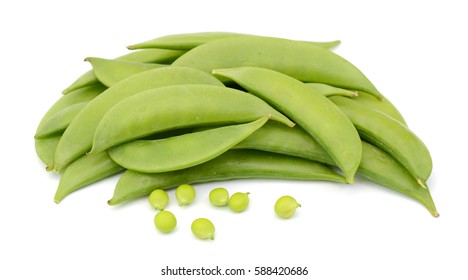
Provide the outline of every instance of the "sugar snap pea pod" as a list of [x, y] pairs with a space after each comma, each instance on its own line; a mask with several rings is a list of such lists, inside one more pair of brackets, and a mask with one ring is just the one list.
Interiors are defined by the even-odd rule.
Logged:
[[84, 60], [92, 63], [93, 71], [97, 79], [103, 84], [108, 87], [110, 87], [120, 81], [132, 75], [148, 70], [156, 68], [166, 67], [167, 65], [162, 64], [150, 63], [144, 63], [124, 60], [122, 59], [106, 59], [94, 57], [89, 57]]
[[[128, 46], [128, 49], [162, 48], [165, 49], [188, 50], [192, 49], [198, 46], [212, 41], [231, 37], [240, 36], [256, 36], [254, 35], [247, 34], [228, 32], [199, 32], [197, 33], [193, 33], [175, 34], [158, 37], [154, 39], [147, 41], [135, 44]], [[328, 42], [309, 42], [326, 48], [331, 48], [336, 46], [340, 44], [339, 40]]]
[[41, 160], [46, 166], [46, 171], [51, 171], [52, 169], [54, 159], [54, 155], [56, 147], [61, 137], [61, 135], [54, 135], [52, 136], [39, 139], [35, 139], [35, 149], [38, 156]]
[[112, 199], [108, 201], [108, 205], [115, 205], [128, 200], [147, 195], [155, 189], [167, 189], [176, 187], [181, 184], [189, 184], [216, 181], [250, 178], [283, 179], [298, 180], [317, 180], [341, 182], [344, 184], [345, 180], [341, 175], [324, 165], [308, 160], [283, 155], [252, 150], [230, 150], [208, 162], [185, 169], [175, 171], [160, 173], [143, 173], [132, 171], [125, 171], [117, 183]]
[[[141, 50], [129, 53], [116, 58], [130, 61], [146, 63], [171, 63], [178, 57], [186, 52], [183, 51], [175, 50], [157, 49], [150, 49], [146, 50]], [[68, 87], [61, 93], [67, 94], [79, 88], [86, 86], [97, 84], [99, 83], [99, 81], [94, 74], [93, 70], [89, 70], [82, 75], [76, 80]]]
[[[395, 160], [392, 156], [380, 149], [366, 142], [362, 142], [362, 158], [357, 173], [376, 183], [399, 192], [420, 202], [430, 211], [432, 215], [437, 216], [437, 211], [428, 188], [420, 186], [408, 170]], [[307, 159], [331, 165], [335, 164], [324, 149], [307, 133], [299, 126], [289, 128], [282, 125], [278, 125], [273, 122], [269, 122], [250, 136], [245, 140], [234, 147], [236, 149], [251, 149], [283, 154]]]
[[359, 92], [357, 96], [352, 100], [354, 100], [359, 103], [362, 104], [369, 106], [375, 109], [384, 113], [397, 120], [406, 126], [407, 126], [406, 122], [402, 115], [398, 110], [390, 101], [387, 97], [384, 97], [380, 100], [369, 94], [364, 92]]
[[[305, 83], [305, 85], [315, 92], [319, 93], [325, 96], [334, 96], [336, 95], [350, 97], [357, 97], [358, 93], [357, 92], [335, 87], [326, 84], [318, 83]], [[372, 98], [376, 99], [375, 97]]]
[[73, 118], [90, 102], [87, 101], [71, 105], [59, 111], [44, 124], [41, 133], [41, 137], [48, 137], [58, 133], [62, 134], [64, 130], [68, 127], [69, 123], [73, 120]]
[[246, 124], [242, 124], [226, 126], [181, 135], [162, 139], [152, 140], [139, 140], [128, 142], [110, 149], [108, 152], [110, 156], [115, 162], [129, 170], [150, 173], [164, 172], [177, 170], [190, 167], [210, 160], [226, 151], [246, 138], [266, 123], [270, 116], [265, 116], [260, 119]]
[[96, 97], [106, 89], [106, 87], [102, 85], [99, 84], [91, 86], [85, 87], [76, 90], [70, 93], [65, 96], [61, 96], [49, 109], [45, 114], [41, 120], [36, 130], [34, 138], [39, 138], [48, 137], [49, 133], [46, 128], [48, 123], [57, 113], [66, 108], [75, 104], [84, 102], [88, 102]]
[[290, 120], [256, 96], [235, 89], [210, 85], [193, 84], [191, 85], [176, 85], [152, 89], [132, 96], [120, 102], [110, 109], [100, 122], [95, 132], [92, 149], [89, 154], [97, 153], [116, 145], [153, 134], [170, 130], [188, 127], [242, 123], [252, 121], [266, 115], [271, 115], [272, 120], [278, 121], [290, 126], [295, 126]]
[[58, 203], [63, 200], [66, 196], [75, 191], [93, 183], [99, 181], [124, 170], [124, 168], [117, 164], [110, 158], [106, 152], [104, 152], [94, 156], [85, 155], [75, 161], [68, 166], [63, 173], [60, 179], [59, 185], [54, 196], [54, 201]]
[[329, 98], [349, 117], [359, 132], [362, 139], [381, 148], [386, 151], [398, 160], [402, 165], [406, 167], [413, 176], [423, 185], [430, 175], [432, 170], [432, 161], [430, 153], [424, 143], [410, 130], [405, 125], [383, 113], [344, 97], [336, 96]]
[[329, 165], [337, 165], [329, 155], [315, 139], [298, 125], [292, 128], [283, 125], [277, 122], [267, 122], [264, 126], [256, 131], [251, 135], [231, 149], [251, 149], [283, 154], [304, 158]]
[[194, 84], [192, 85], [175, 85], [148, 90], [127, 98], [115, 105], [101, 120], [95, 132], [92, 149], [89, 154], [97, 153], [119, 144], [160, 132], [188, 127], [231, 124], [249, 122], [270, 114], [272, 120], [279, 121], [290, 126], [295, 125], [290, 120], [261, 99], [246, 92], [230, 88], [208, 85]]
[[72, 121], [65, 131], [62, 138], [57, 147], [54, 168], [58, 173], [67, 165], [87, 152], [91, 149], [95, 131], [98, 124], [109, 109], [122, 100], [130, 96], [145, 90], [158, 87], [177, 84], [208, 84], [212, 85], [223, 86], [223, 84], [213, 76], [198, 70], [184, 67], [172, 67], [159, 68], [146, 71], [129, 77], [109, 88], [88, 104]]
[[321, 94], [314, 92], [300, 81], [281, 73], [264, 68], [254, 67], [237, 67], [239, 68], [221, 69], [217, 69], [213, 70], [213, 74], [227, 78], [232, 80], [253, 94], [265, 100], [274, 107], [297, 123], [306, 131], [311, 134], [330, 155], [342, 171], [349, 182], [352, 183], [361, 158], [361, 143], [358, 133], [353, 125], [343, 112], [337, 107], [326, 97]]
[[255, 36], [238, 36], [229, 38], [217, 40], [201, 45], [189, 51], [174, 61], [172, 65], [193, 67], [211, 73], [213, 69], [238, 67], [243, 66], [255, 66], [267, 68], [281, 72], [304, 82], [312, 82], [328, 84], [345, 89], [366, 91], [380, 98], [382, 96], [375, 87], [360, 70], [343, 58], [329, 50], [309, 43], [276, 38]]
[[402, 193], [418, 201], [424, 205], [434, 217], [438, 217], [439, 215], [431, 195], [428, 187], [423, 183], [416, 181], [413, 175], [393, 157], [381, 149], [363, 141], [363, 151], [362, 160], [358, 173], [364, 177], [374, 182]]

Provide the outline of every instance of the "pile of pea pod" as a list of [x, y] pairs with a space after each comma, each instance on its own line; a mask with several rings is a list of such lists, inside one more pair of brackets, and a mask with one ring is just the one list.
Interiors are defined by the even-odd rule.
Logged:
[[54, 170], [61, 176], [54, 200], [57, 204], [70, 193], [113, 175], [120, 176], [109, 205], [114, 205], [148, 195], [155, 189], [170, 189], [179, 185], [225, 180], [255, 178], [290, 180], [318, 180], [352, 184], [356, 175], [399, 192], [420, 202], [437, 218], [438, 214], [426, 182], [432, 172], [432, 160], [427, 147], [408, 127], [403, 117], [387, 97], [382, 95], [366, 76], [355, 66], [332, 50], [340, 41], [326, 42], [302, 41], [227, 32], [203, 32], [169, 35], [129, 46], [129, 53], [114, 59], [91, 57], [86, 58], [93, 68], [76, 79], [46, 113], [38, 125], [35, 137], [36, 152], [49, 171]]

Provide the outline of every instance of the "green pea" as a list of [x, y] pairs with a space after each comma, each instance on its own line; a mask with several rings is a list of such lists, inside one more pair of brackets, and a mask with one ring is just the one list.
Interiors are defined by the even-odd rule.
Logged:
[[297, 208], [302, 206], [294, 199], [294, 198], [288, 195], [287, 195], [280, 197], [276, 202], [274, 208], [275, 213], [280, 217], [285, 219], [289, 218], [295, 214]]
[[156, 214], [154, 220], [155, 225], [157, 229], [161, 232], [166, 233], [173, 231], [177, 224], [177, 222], [176, 218], [173, 213], [169, 211], [163, 210]]
[[152, 207], [156, 210], [162, 210], [167, 206], [169, 199], [167, 192], [161, 189], [157, 189], [153, 191], [152, 191], [148, 199], [149, 202]]
[[247, 192], [248, 193], [237, 192], [230, 197], [228, 204], [231, 209], [236, 212], [241, 212], [245, 210], [248, 207], [249, 203], [249, 199], [248, 195], [251, 193]]
[[212, 205], [217, 206], [226, 206], [228, 203], [229, 199], [229, 195], [228, 191], [224, 188], [214, 188], [209, 194], [209, 200]]
[[196, 194], [196, 192], [192, 185], [187, 184], [183, 184], [176, 188], [176, 198], [181, 206], [190, 204], [194, 201]]
[[205, 218], [198, 218], [192, 222], [191, 229], [194, 235], [199, 238], [202, 239], [209, 239], [213, 240], [214, 238], [215, 228], [212, 222], [209, 220]]

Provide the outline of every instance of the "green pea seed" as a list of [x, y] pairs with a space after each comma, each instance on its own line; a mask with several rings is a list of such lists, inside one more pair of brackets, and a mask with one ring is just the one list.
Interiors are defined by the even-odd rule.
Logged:
[[166, 233], [173, 231], [177, 224], [177, 222], [176, 218], [173, 213], [165, 210], [163, 210], [156, 214], [154, 220], [155, 225], [157, 229], [161, 232]]
[[176, 198], [181, 206], [190, 204], [194, 201], [196, 194], [196, 192], [192, 185], [186, 184], [181, 184], [176, 190]]
[[194, 235], [199, 238], [202, 239], [209, 239], [213, 240], [214, 238], [215, 228], [212, 222], [209, 220], [205, 218], [198, 218], [192, 222], [191, 229]]
[[222, 206], [226, 206], [228, 203], [229, 199], [229, 195], [228, 191], [224, 188], [214, 188], [209, 194], [209, 201], [210, 201], [212, 205], [221, 207]]
[[232, 210], [236, 212], [241, 212], [245, 210], [248, 207], [249, 203], [249, 199], [248, 195], [251, 193], [247, 192], [248, 193], [237, 192], [230, 197], [228, 204], [231, 209]]
[[153, 209], [158, 210], [162, 210], [167, 206], [169, 199], [167, 192], [161, 189], [157, 189], [153, 191], [152, 191], [148, 199], [149, 203]]
[[276, 202], [274, 208], [275, 213], [280, 217], [285, 219], [289, 218], [295, 214], [297, 208], [302, 206], [294, 199], [294, 198], [288, 195], [287, 195], [280, 197]]

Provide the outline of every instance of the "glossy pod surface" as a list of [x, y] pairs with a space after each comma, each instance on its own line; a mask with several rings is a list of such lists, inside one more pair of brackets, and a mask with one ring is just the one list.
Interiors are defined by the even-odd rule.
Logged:
[[346, 182], [342, 176], [331, 169], [321, 164], [304, 159], [259, 151], [249, 150], [230, 150], [210, 161], [190, 168], [171, 172], [159, 173], [142, 173], [131, 171], [126, 171], [121, 177], [114, 191], [113, 198], [107, 202], [111, 205], [115, 205], [119, 203], [149, 194], [155, 189], [167, 189], [176, 187], [181, 184], [187, 183], [191, 184], [205, 182], [237, 179], [250, 178], [288, 179], [293, 180], [317, 180], [341, 182]]
[[178, 58], [172, 65], [192, 67], [211, 73], [213, 69], [238, 67], [243, 66], [254, 66], [267, 68], [281, 72], [304, 82], [314, 82], [327, 84], [346, 89], [366, 91], [378, 97], [382, 96], [371, 82], [366, 78], [364, 74], [348, 61], [329, 50], [309, 43], [276, 38], [255, 36], [238, 36], [230, 38], [216, 40], [197, 47]]
[[226, 151], [246, 138], [266, 123], [270, 116], [265, 116], [258, 120], [245, 124], [233, 125], [210, 129], [204, 131], [189, 133], [167, 138], [154, 140], [139, 140], [128, 142], [110, 149], [108, 152], [111, 158], [117, 163], [127, 169], [146, 173], [171, 171], [190, 167], [210, 160]]
[[91, 149], [96, 128], [104, 115], [116, 104], [128, 97], [145, 90], [169, 85], [182, 84], [208, 84], [212, 85], [223, 86], [217, 79], [210, 75], [199, 70], [182, 67], [166, 67], [146, 71], [132, 76], [122, 81], [105, 91], [87, 105], [74, 119], [65, 131], [62, 138], [57, 147], [54, 169], [59, 172], [67, 165], [87, 152]]
[[[146, 63], [171, 63], [180, 56], [186, 52], [177, 50], [156, 49], [150, 49], [146, 50], [141, 50], [129, 53], [116, 58], [116, 59], [120, 59], [130, 61]], [[92, 85], [99, 84], [99, 81], [95, 75], [93, 70], [89, 70], [76, 79], [70, 86], [63, 90], [63, 94], [67, 94], [77, 89], [87, 86]]]
[[207, 85], [175, 85], [150, 90], [137, 94], [124, 100], [116, 105], [104, 116], [96, 129], [91, 154], [102, 151], [116, 145], [132, 140], [141, 138], [155, 133], [187, 127], [232, 124], [249, 122], [271, 114], [271, 119], [292, 126], [294, 125], [290, 120], [263, 101], [255, 96], [239, 90], [223, 87]]
[[299, 125], [306, 131], [311, 134], [314, 138], [330, 155], [342, 171], [349, 182], [353, 182], [354, 175], [359, 165], [361, 157], [361, 143], [358, 133], [352, 123], [340, 109], [327, 98], [321, 94], [316, 92], [312, 92], [313, 89], [305, 86], [302, 82], [281, 73], [268, 69], [256, 67], [237, 67], [239, 68], [221, 69], [215, 69], [212, 73], [232, 80], [253, 94], [265, 100], [278, 110], [283, 113]]
[[362, 105], [348, 98], [336, 96], [330, 98], [351, 120], [359, 132], [362, 139], [375, 145], [386, 151], [394, 157], [413, 174], [414, 177], [422, 183], [429, 178], [432, 170], [432, 160], [429, 152], [426, 146], [413, 132], [400, 122], [390, 117], [386, 114], [382, 113], [367, 106]]

